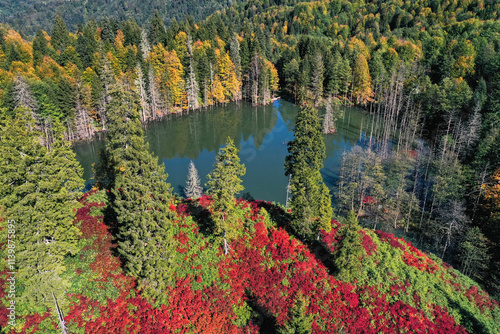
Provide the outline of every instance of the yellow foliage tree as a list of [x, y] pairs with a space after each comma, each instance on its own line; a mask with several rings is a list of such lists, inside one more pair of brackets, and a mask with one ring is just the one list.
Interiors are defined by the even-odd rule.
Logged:
[[358, 104], [365, 104], [371, 100], [372, 93], [371, 82], [371, 78], [367, 61], [364, 55], [361, 53], [358, 57], [355, 66], [354, 70], [353, 83], [353, 96], [355, 97]]
[[221, 54], [219, 50], [216, 51], [217, 57], [217, 67], [219, 79], [223, 89], [224, 101], [231, 100], [237, 96], [240, 91], [241, 83], [238, 79], [236, 72], [236, 68], [230, 57], [228, 53]]
[[8, 50], [14, 48], [18, 51], [20, 61], [28, 65], [32, 66], [33, 58], [33, 53], [31, 45], [24, 40], [15, 30], [9, 30], [4, 38], [5, 50]]
[[175, 45], [174, 49], [175, 49], [177, 55], [181, 62], [183, 62], [186, 57], [188, 56], [187, 45], [187, 35], [184, 31], [180, 31], [175, 37]]
[[160, 84], [160, 88], [169, 104], [172, 106], [180, 106], [182, 103], [182, 97], [185, 90], [185, 86], [183, 78], [183, 74], [184, 68], [179, 59], [175, 50], [169, 51], [164, 48], [160, 43], [159, 45], [155, 46], [149, 56], [149, 60], [152, 65]]
[[119, 66], [122, 71], [125, 69], [126, 58], [127, 52], [127, 48], [124, 47], [124, 35], [122, 31], [118, 30], [116, 34], [116, 37], [114, 43], [115, 49], [115, 53]]
[[500, 216], [500, 168], [498, 168], [491, 177], [490, 182], [483, 186], [484, 191], [483, 196], [486, 203], [485, 206], [486, 209], [491, 212], [492, 216]]
[[38, 77], [42, 80], [47, 80], [56, 81], [58, 77], [59, 77], [65, 72], [64, 68], [59, 65], [55, 60], [48, 56], [44, 56], [42, 60], [36, 68], [36, 73]]

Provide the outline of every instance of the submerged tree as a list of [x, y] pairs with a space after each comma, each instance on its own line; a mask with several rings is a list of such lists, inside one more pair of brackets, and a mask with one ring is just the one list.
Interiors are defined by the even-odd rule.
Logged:
[[232, 139], [227, 137], [227, 145], [219, 150], [212, 172], [207, 176], [208, 180], [207, 185], [209, 188], [208, 193], [211, 194], [214, 201], [213, 205], [214, 211], [213, 216], [215, 223], [215, 234], [223, 237], [224, 243], [224, 253], [227, 254], [230, 248], [229, 244], [230, 240], [236, 236], [238, 227], [237, 223], [237, 219], [234, 215], [236, 205], [234, 195], [244, 190], [240, 177], [244, 175], [246, 171], [245, 165], [241, 164], [238, 155], [238, 149], [236, 148]]
[[188, 169], [188, 175], [186, 183], [186, 187], [184, 189], [185, 196], [188, 198], [196, 199], [202, 196], [203, 194], [203, 187], [201, 186], [201, 182], [199, 176], [198, 177], [198, 172], [192, 160], [190, 163]]
[[334, 133], [336, 132], [336, 128], [335, 123], [338, 116], [334, 111], [334, 107], [332, 105], [332, 98], [331, 96], [327, 99], [326, 106], [326, 112], [323, 121], [322, 130], [324, 134], [329, 134]]
[[[155, 299], [158, 305], [167, 302], [164, 290], [172, 281], [173, 272], [172, 261], [175, 251], [172, 245], [172, 235], [171, 220], [173, 216], [168, 207], [173, 199], [170, 185], [166, 183], [166, 176], [163, 165], [158, 165], [158, 158], [149, 153], [148, 145], [145, 141], [135, 96], [125, 87], [117, 87], [110, 92], [111, 100], [109, 105], [108, 132], [106, 151], [101, 166], [96, 172], [100, 180], [99, 185], [107, 187], [115, 217], [118, 243], [118, 251], [124, 260], [127, 272], [138, 280], [138, 286], [146, 296]], [[100, 171], [107, 171], [111, 175], [99, 176]]]

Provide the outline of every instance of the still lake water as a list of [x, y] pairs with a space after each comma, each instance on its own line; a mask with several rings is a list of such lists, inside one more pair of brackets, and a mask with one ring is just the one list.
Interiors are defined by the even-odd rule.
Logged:
[[[217, 151], [224, 145], [229, 135], [239, 147], [241, 161], [246, 167], [246, 174], [243, 178], [244, 192], [248, 192], [256, 199], [285, 203], [288, 178], [284, 174], [284, 160], [287, 153], [287, 142], [293, 139], [293, 126], [299, 107], [284, 100], [277, 100], [271, 105], [254, 107], [243, 102], [187, 113], [183, 115], [172, 115], [156, 122], [149, 123], [145, 128], [146, 139], [149, 143], [150, 151], [159, 157], [159, 161], [164, 163], [169, 182], [176, 193], [182, 195], [187, 175], [189, 161], [193, 160], [197, 168], [203, 185], [207, 181], [206, 176], [212, 169]], [[324, 136], [327, 156], [322, 173], [325, 182], [330, 189], [335, 186], [341, 163], [342, 153], [357, 143], [360, 137], [360, 126], [366, 127], [369, 117], [359, 109], [347, 108], [344, 113], [344, 117], [337, 120], [337, 133]], [[77, 159], [83, 167], [87, 190], [93, 182], [92, 164], [97, 161], [99, 152], [105, 145], [104, 139], [98, 138], [92, 141], [75, 143], [74, 148]], [[319, 113], [324, 114], [324, 108]]]

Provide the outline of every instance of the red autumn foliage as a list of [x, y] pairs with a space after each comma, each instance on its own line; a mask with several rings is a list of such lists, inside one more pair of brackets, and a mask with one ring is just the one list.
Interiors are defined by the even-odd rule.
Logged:
[[498, 302], [497, 302], [489, 297], [488, 294], [483, 291], [479, 291], [478, 287], [473, 285], [465, 292], [465, 296], [472, 302], [480, 309], [481, 313], [484, 313], [486, 309], [493, 311], [493, 309], [499, 306]]
[[93, 240], [92, 244], [84, 248], [84, 250], [93, 250], [97, 255], [94, 261], [90, 266], [95, 272], [104, 277], [117, 270], [120, 266], [120, 261], [111, 254], [116, 245], [112, 243], [112, 237], [109, 233], [107, 226], [102, 221], [103, 216], [92, 216], [91, 212], [93, 208], [99, 208], [104, 206], [104, 203], [87, 202], [88, 198], [95, 193], [95, 190], [84, 195], [81, 200], [83, 206], [77, 210], [75, 221], [77, 223], [82, 234], [81, 238]]
[[373, 241], [369, 235], [367, 235], [364, 231], [360, 231], [363, 236], [362, 237], [362, 244], [368, 256], [374, 255], [375, 254], [377, 250], [377, 246], [376, 245]]
[[[201, 263], [194, 260], [204, 257], [203, 251], [209, 244], [199, 247], [198, 253], [193, 253], [192, 249], [206, 238], [198, 232], [198, 225], [192, 220], [182, 219], [190, 214], [186, 205], [180, 204], [175, 207], [176, 217], [174, 224], [176, 231], [174, 238], [179, 252], [186, 254], [178, 265], [190, 270], [191, 274], [176, 278], [172, 285], [164, 292], [168, 297], [168, 304], [156, 308], [136, 290], [133, 279], [119, 273], [119, 262], [112, 254], [111, 236], [102, 222], [102, 217], [92, 217], [89, 212], [96, 203], [88, 203], [85, 198], [81, 200], [85, 207], [78, 211], [76, 224], [82, 228], [82, 237], [95, 239], [89, 249], [97, 253], [90, 269], [98, 274], [97, 291], [111, 282], [119, 291], [116, 297], [107, 297], [103, 304], [96, 298], [82, 294], [70, 296], [72, 302], [66, 320], [69, 325], [79, 327], [88, 333], [259, 333], [259, 326], [251, 322], [239, 329], [235, 324], [237, 317], [233, 307], [241, 308], [250, 300], [281, 326], [289, 319], [289, 309], [295, 305], [299, 292], [310, 299], [307, 313], [314, 315], [313, 333], [331, 333], [347, 330], [351, 333], [390, 333], [399, 332], [466, 333], [444, 309], [433, 305], [426, 305], [433, 311], [430, 318], [422, 310], [400, 301], [394, 302], [394, 297], [405, 292], [410, 282], [394, 283], [387, 294], [381, 293], [378, 287], [358, 286], [336, 280], [322, 263], [316, 259], [307, 247], [280, 228], [268, 228], [259, 213], [261, 207], [272, 210], [271, 203], [239, 201], [239, 206], [245, 210], [253, 224], [253, 233], [246, 232], [242, 238], [232, 241], [230, 253], [225, 257], [219, 250], [219, 262]], [[420, 265], [421, 261], [429, 266], [428, 258], [412, 246], [381, 232], [381, 239], [395, 245]], [[333, 228], [329, 234], [321, 230], [322, 241], [332, 252], [341, 237], [337, 232], [340, 226], [337, 221], [332, 221]], [[377, 246], [366, 232], [361, 231], [363, 246], [369, 256], [377, 253]], [[217, 278], [206, 286], [199, 286], [208, 275], [203, 270], [205, 265], [217, 269]], [[213, 201], [207, 196], [203, 196], [198, 202], [201, 207], [209, 208]], [[468, 297], [481, 302], [477, 291], [471, 290]]]
[[363, 204], [372, 204], [378, 202], [375, 199], [369, 196], [364, 196], [363, 199]]

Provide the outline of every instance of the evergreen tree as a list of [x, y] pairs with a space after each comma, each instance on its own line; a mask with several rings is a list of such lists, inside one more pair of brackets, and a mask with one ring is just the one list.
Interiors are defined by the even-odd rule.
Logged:
[[77, 39], [75, 48], [81, 60], [82, 64], [82, 68], [85, 69], [91, 66], [93, 61], [94, 55], [98, 48], [98, 43], [95, 37], [97, 26], [95, 20], [92, 20], [86, 24], [83, 30], [82, 34], [79, 34]]
[[162, 43], [165, 47], [166, 45], [166, 38], [167, 40], [166, 31], [163, 22], [159, 15], [158, 11], [156, 10], [154, 15], [151, 21], [149, 35], [149, 40], [153, 46], [155, 46], [160, 43]]
[[48, 43], [42, 30], [38, 29], [34, 39], [33, 40], [32, 49], [33, 47], [33, 65], [36, 69], [36, 66], [40, 63], [44, 56], [48, 54]]
[[485, 274], [489, 264], [490, 256], [488, 253], [488, 241], [478, 227], [473, 227], [467, 231], [463, 240], [458, 247], [458, 258], [461, 259], [461, 270], [464, 274], [480, 280], [485, 279]]
[[337, 272], [336, 277], [341, 280], [347, 282], [352, 282], [356, 277], [357, 273], [361, 272], [362, 262], [362, 258], [365, 252], [361, 242], [361, 236], [359, 232], [360, 228], [357, 221], [355, 211], [350, 211], [344, 224], [339, 232], [343, 237], [340, 246], [336, 251], [334, 255], [335, 257], [334, 262]]
[[16, 278], [17, 289], [16, 302], [21, 313], [26, 306], [31, 312], [44, 313], [47, 308], [54, 309], [54, 297], [63, 308], [67, 306], [65, 291], [70, 283], [61, 275], [65, 272], [64, 256], [76, 254], [79, 250], [77, 242], [80, 231], [73, 224], [79, 191], [83, 188], [82, 169], [76, 160], [70, 144], [63, 140], [63, 129], [60, 123], [55, 123], [55, 140], [50, 150], [40, 144], [40, 134], [36, 129], [35, 122], [29, 109], [22, 107], [16, 110], [16, 118], [7, 120], [0, 129], [0, 206], [6, 220], [2, 224], [10, 223], [14, 225], [16, 237], [15, 241], [16, 267], [9, 270], [17, 273]]
[[217, 236], [223, 236], [224, 244], [224, 253], [227, 254], [229, 250], [229, 242], [236, 236], [238, 228], [237, 219], [234, 215], [236, 205], [234, 195], [244, 190], [240, 177], [244, 175], [246, 171], [245, 166], [241, 164], [238, 155], [238, 151], [232, 139], [228, 137], [226, 146], [220, 149], [217, 155], [213, 170], [207, 177], [209, 181], [207, 182], [208, 192], [214, 200], [213, 207], [215, 226], [214, 230]]
[[318, 240], [319, 238], [319, 230], [323, 230], [328, 233], [332, 230], [331, 222], [333, 215], [333, 210], [331, 204], [332, 199], [328, 188], [325, 184], [321, 184], [321, 194], [319, 210], [319, 216], [317, 224], [318, 234]]
[[186, 198], [188, 198], [197, 199], [203, 195], [203, 187], [201, 186], [201, 182], [199, 176], [198, 177], [198, 172], [192, 160], [190, 162], [188, 170], [188, 175], [186, 183], [186, 188], [185, 186], [184, 191]]
[[296, 299], [295, 305], [290, 309], [289, 314], [289, 320], [285, 322], [284, 326], [279, 328], [278, 331], [279, 334], [312, 334], [312, 324], [314, 320], [314, 314], [307, 314], [308, 301], [300, 290]]
[[312, 73], [311, 84], [311, 88], [313, 93], [313, 97], [316, 105], [318, 104], [320, 99], [322, 98], [323, 92], [324, 70], [325, 70], [324, 65], [321, 54], [319, 52], [314, 59], [314, 64]]
[[[321, 123], [319, 118], [317, 109], [309, 105], [307, 105], [301, 108], [297, 116], [294, 131], [295, 135], [295, 139], [288, 144], [288, 150], [289, 154], [285, 159], [285, 175], [291, 175], [290, 185], [290, 189], [292, 196], [290, 203], [292, 211], [292, 225], [296, 232], [304, 238], [313, 236], [315, 227], [313, 223], [321, 214], [320, 209], [322, 203], [330, 208], [325, 207], [321, 209], [322, 213], [331, 212], [331, 204], [326, 204], [327, 200], [322, 200], [323, 180], [319, 170], [323, 167], [323, 160], [325, 157], [325, 146], [321, 132]], [[322, 217], [322, 219], [327, 219], [327, 217]]]
[[145, 141], [136, 102], [133, 94], [124, 87], [117, 87], [111, 91], [111, 99], [109, 107], [108, 132], [105, 161], [100, 162], [103, 166], [95, 174], [107, 170], [111, 175], [99, 177], [108, 183], [100, 183], [109, 187], [110, 201], [116, 217], [116, 225], [119, 253], [124, 260], [127, 272], [138, 280], [138, 288], [144, 291], [145, 296], [155, 299], [157, 304], [165, 303], [167, 299], [163, 291], [172, 281], [173, 270], [172, 261], [175, 251], [172, 247], [171, 213], [169, 207], [173, 199], [171, 188], [166, 182], [167, 176], [164, 171], [164, 166], [158, 166], [158, 159], [148, 152], [148, 145]]
[[298, 88], [299, 88], [298, 84], [300, 72], [300, 66], [298, 61], [294, 57], [290, 62], [285, 65], [283, 71], [283, 75], [285, 79], [285, 89], [287, 93], [294, 97], [294, 102], [296, 102], [298, 97]]
[[52, 30], [51, 39], [51, 43], [55, 50], [59, 50], [62, 52], [68, 46], [70, 41], [69, 37], [69, 33], [67, 29], [64, 21], [58, 13], [56, 16], [54, 25]]

